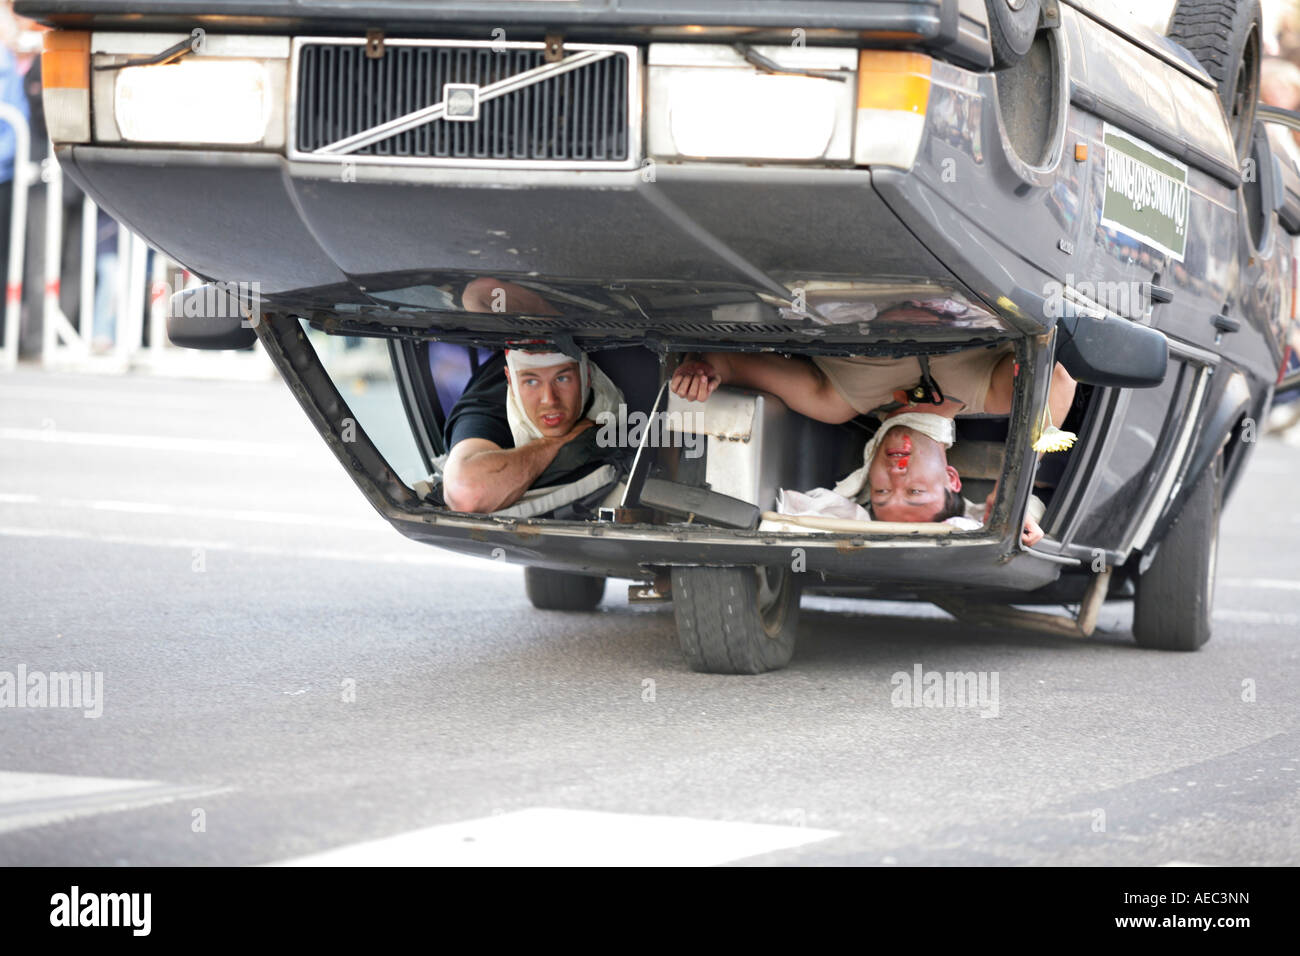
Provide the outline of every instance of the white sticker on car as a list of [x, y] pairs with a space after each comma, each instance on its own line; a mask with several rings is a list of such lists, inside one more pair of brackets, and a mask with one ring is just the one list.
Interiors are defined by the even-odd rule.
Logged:
[[1104, 191], [1101, 224], [1147, 244], [1181, 262], [1184, 257], [1190, 208], [1190, 192], [1188, 186], [1188, 167], [1146, 143], [1106, 123], [1103, 130], [1105, 153]]

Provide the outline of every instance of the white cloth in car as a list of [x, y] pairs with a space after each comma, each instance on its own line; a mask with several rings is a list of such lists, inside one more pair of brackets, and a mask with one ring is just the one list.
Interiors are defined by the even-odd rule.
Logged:
[[[526, 415], [516, 391], [516, 384], [521, 373], [528, 369], [548, 367], [575, 361], [574, 357], [558, 352], [532, 352], [510, 348], [505, 354], [510, 376], [506, 399], [506, 412], [515, 447], [520, 447], [542, 437], [542, 433]], [[591, 396], [591, 404], [586, 416], [599, 423], [604, 415], [616, 415], [624, 400], [621, 392], [601, 369], [583, 353], [578, 361], [583, 406]]]
[[[782, 489], [778, 492], [776, 513], [791, 516], [829, 517], [869, 522], [873, 520], [867, 510], [854, 501], [826, 488], [815, 488], [805, 492]], [[983, 526], [984, 503], [963, 498], [964, 514], [946, 519], [944, 523], [951, 525], [960, 530], [976, 530]], [[1040, 524], [1045, 511], [1045, 503], [1035, 495], [1031, 495], [1027, 509], [1027, 517]]]
[[827, 488], [818, 487], [805, 492], [788, 489], [780, 489], [777, 495], [776, 512], [783, 515], [798, 516], [820, 516], [862, 521], [872, 521], [870, 514], [862, 505]]
[[868, 481], [868, 473], [875, 454], [887, 432], [895, 427], [904, 426], [912, 428], [948, 448], [955, 442], [955, 427], [952, 419], [932, 413], [920, 412], [907, 412], [886, 419], [864, 449], [862, 466], [838, 482], [834, 489], [834, 493], [846, 498], [861, 500]]
[[[868, 511], [855, 501], [827, 488], [815, 488], [805, 492], [782, 489], [778, 492], [776, 511], [780, 515], [829, 517], [867, 522], [874, 521]], [[982, 522], [978, 516], [972, 515], [977, 506], [972, 502], [964, 500], [965, 514], [948, 518], [944, 523], [952, 525], [960, 530], [975, 530], [982, 526]], [[982, 503], [977, 509], [982, 516]]]

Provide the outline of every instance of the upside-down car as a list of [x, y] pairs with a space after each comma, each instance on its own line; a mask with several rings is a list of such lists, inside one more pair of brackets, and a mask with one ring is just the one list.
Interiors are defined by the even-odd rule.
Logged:
[[[793, 651], [801, 591], [935, 601], [973, 619], [1026, 603], [1080, 605], [1068, 627], [1087, 632], [1103, 600], [1134, 600], [1134, 635], [1141, 646], [1193, 650], [1210, 637], [1218, 521], [1279, 380], [1295, 295], [1291, 237], [1300, 231], [1300, 180], [1257, 104], [1262, 30], [1257, 0], [1179, 0], [1138, 19], [1102, 0], [684, 0], [324, 1], [320, 0], [19, 0], [17, 10], [50, 25], [43, 67], [47, 122], [62, 168], [104, 208], [211, 285], [178, 296], [169, 329], [177, 345], [233, 349], [260, 341], [325, 441], [374, 507], [403, 535], [438, 547], [521, 563], [539, 608], [594, 608], [609, 577], [631, 579], [640, 598], [672, 599], [682, 647], [695, 669], [753, 673], [786, 665]], [[983, 523], [796, 520], [775, 514], [777, 491], [830, 486], [860, 462], [869, 424], [813, 422], [762, 391], [723, 387], [687, 419], [704, 453], [689, 459], [682, 442], [641, 442], [626, 466], [492, 514], [455, 513], [400, 476], [348, 405], [313, 344], [326, 336], [384, 338], [426, 477], [437, 477], [447, 416], [478, 357], [520, 338], [585, 351], [619, 383], [629, 408], [646, 416], [685, 407], [662, 387], [689, 352], [928, 357], [985, 346], [1014, 349], [1017, 372], [1010, 415], [960, 417], [950, 459], [977, 501], [996, 493]], [[1079, 436], [1071, 449], [1040, 455], [1049, 385], [1058, 362], [1079, 385], [1063, 430]], [[548, 305], [529, 312], [467, 309], [463, 290], [484, 276], [528, 290]], [[1042, 540], [1027, 547], [1020, 532], [1032, 495], [1045, 502]]]

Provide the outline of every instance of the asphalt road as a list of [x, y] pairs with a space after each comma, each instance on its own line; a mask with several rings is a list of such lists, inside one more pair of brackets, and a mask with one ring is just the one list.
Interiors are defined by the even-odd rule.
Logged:
[[[0, 674], [84, 672], [103, 680], [92, 707], [0, 706], [0, 864], [134, 865], [384, 861], [957, 864], [1298, 864], [1300, 799], [1300, 494], [1300, 447], [1265, 438], [1222, 524], [1215, 638], [1198, 654], [1145, 652], [1132, 645], [1127, 607], [1107, 605], [1098, 634], [1086, 642], [963, 626], [930, 606], [809, 597], [794, 661], [786, 671], [752, 678], [694, 675], [680, 659], [669, 606], [628, 606], [623, 582], [613, 582], [596, 614], [538, 613], [526, 602], [519, 568], [454, 556], [405, 541], [374, 515], [281, 385], [53, 375], [26, 370], [0, 379]], [[979, 671], [999, 682], [995, 707], [894, 707], [894, 674]]]

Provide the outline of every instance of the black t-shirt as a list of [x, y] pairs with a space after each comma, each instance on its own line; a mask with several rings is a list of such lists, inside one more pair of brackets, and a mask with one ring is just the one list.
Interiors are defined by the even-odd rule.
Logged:
[[464, 391], [448, 415], [445, 428], [446, 446], [449, 451], [459, 442], [468, 438], [482, 438], [490, 441], [505, 449], [514, 448], [514, 443], [506, 414], [507, 385], [504, 353], [497, 352], [473, 373]]

